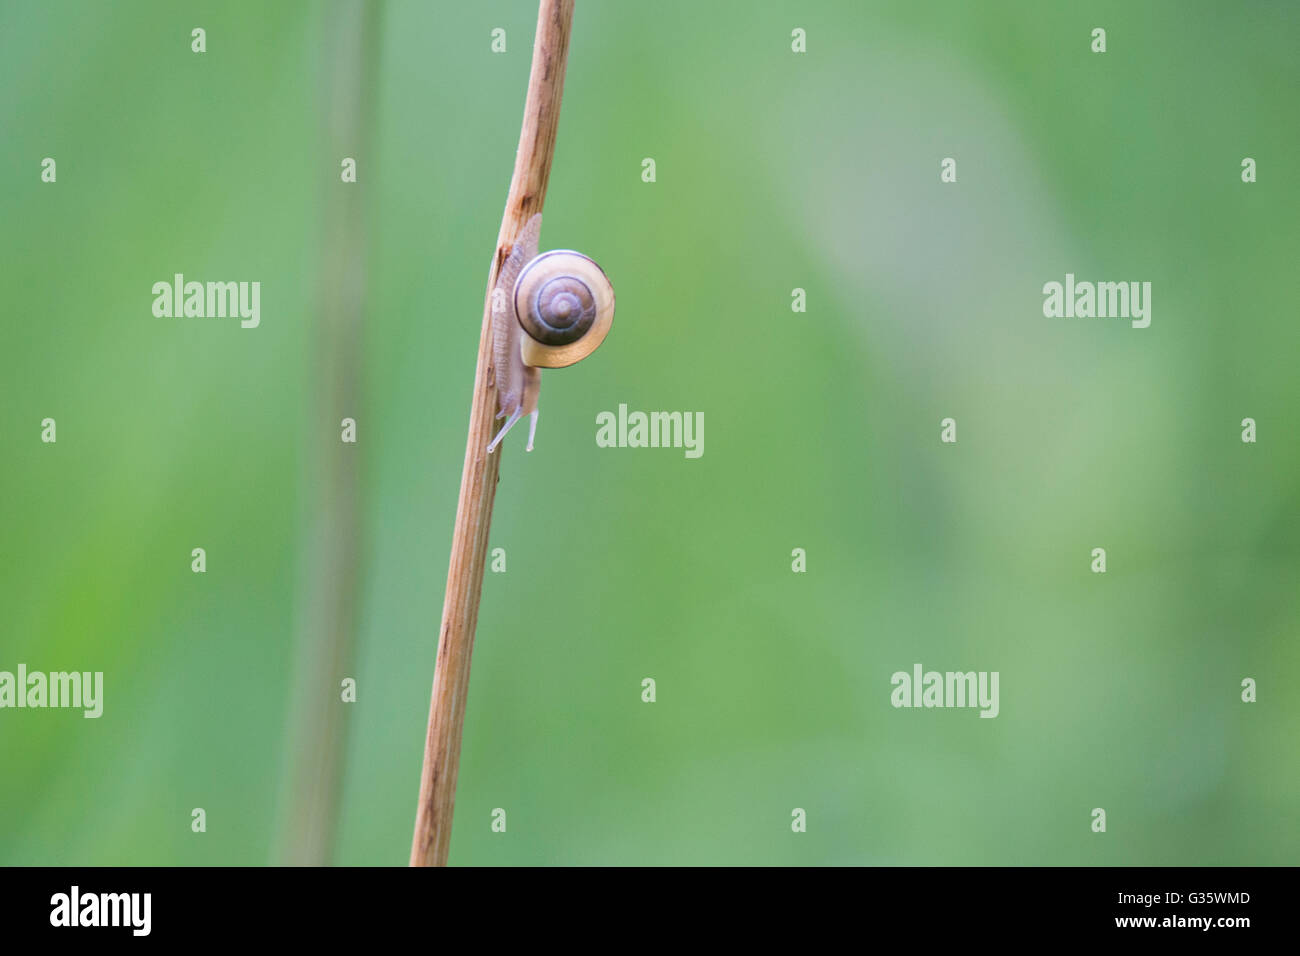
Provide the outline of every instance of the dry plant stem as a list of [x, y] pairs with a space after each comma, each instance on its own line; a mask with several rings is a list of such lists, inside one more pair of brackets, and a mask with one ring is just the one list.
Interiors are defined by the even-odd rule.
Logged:
[[411, 866], [447, 865], [473, 643], [487, 552], [490, 523], [502, 449], [489, 456], [485, 451], [494, 431], [497, 400], [491, 367], [491, 290], [518, 233], [532, 215], [542, 211], [555, 146], [574, 0], [541, 0], [529, 83], [516, 161], [498, 239], [488, 278], [464, 465], [454, 531], [433, 686], [421, 784], [410, 861]]

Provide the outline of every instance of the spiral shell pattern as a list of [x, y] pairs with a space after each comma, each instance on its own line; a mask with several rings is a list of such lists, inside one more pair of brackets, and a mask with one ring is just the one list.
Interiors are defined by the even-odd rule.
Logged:
[[566, 346], [578, 341], [590, 331], [604, 312], [612, 313], [613, 303], [612, 285], [599, 265], [584, 255], [568, 250], [555, 250], [538, 255], [526, 265], [515, 286], [515, 309], [520, 325], [533, 340], [545, 346]]

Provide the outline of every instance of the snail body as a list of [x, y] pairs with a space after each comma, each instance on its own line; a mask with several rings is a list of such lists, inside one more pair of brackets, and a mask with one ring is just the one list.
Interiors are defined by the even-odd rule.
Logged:
[[572, 250], [554, 250], [538, 254], [541, 217], [539, 212], [525, 224], [500, 271], [492, 296], [493, 356], [499, 405], [498, 418], [510, 416], [486, 449], [491, 454], [516, 422], [526, 414], [531, 420], [527, 450], [532, 450], [537, 424], [541, 368], [566, 368], [590, 354], [604, 340], [612, 325], [615, 303], [612, 285], [600, 266], [588, 257]]

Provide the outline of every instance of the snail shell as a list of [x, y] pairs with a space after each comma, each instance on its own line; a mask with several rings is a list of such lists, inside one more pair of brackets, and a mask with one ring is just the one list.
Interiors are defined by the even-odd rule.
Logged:
[[612, 284], [598, 264], [583, 254], [569, 250], [554, 250], [536, 256], [524, 266], [514, 286], [513, 301], [515, 315], [525, 334], [521, 341], [521, 354], [526, 365], [544, 368], [567, 367], [586, 357], [600, 345], [612, 326], [615, 302]]

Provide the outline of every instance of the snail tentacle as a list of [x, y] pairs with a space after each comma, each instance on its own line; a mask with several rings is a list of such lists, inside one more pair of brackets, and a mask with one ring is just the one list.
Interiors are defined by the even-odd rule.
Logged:
[[529, 415], [530, 421], [528, 442], [526, 447], [526, 451], [532, 451], [534, 446], [534, 442], [539, 414], [539, 410], [535, 409]]
[[512, 413], [509, 418], [489, 444], [487, 448], [487, 453], [492, 454], [503, 439], [513, 426], [522, 417], [522, 405], [518, 405]]

